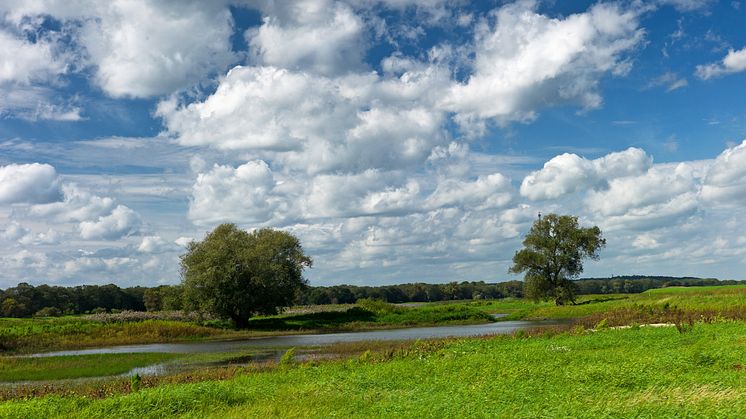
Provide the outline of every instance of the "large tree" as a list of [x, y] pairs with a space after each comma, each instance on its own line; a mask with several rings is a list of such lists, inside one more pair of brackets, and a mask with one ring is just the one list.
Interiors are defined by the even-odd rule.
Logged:
[[579, 226], [577, 217], [565, 215], [549, 214], [536, 220], [523, 242], [524, 248], [516, 252], [513, 258], [514, 265], [509, 270], [513, 273], [525, 272], [524, 283], [524, 295], [535, 301], [553, 299], [558, 306], [570, 302], [575, 303], [575, 284], [571, 281], [583, 271], [583, 258], [598, 259], [598, 250], [605, 246], [606, 242], [602, 235], [601, 230], [597, 227], [584, 228]]
[[302, 274], [304, 268], [311, 266], [313, 260], [304, 253], [298, 238], [289, 233], [267, 228], [254, 231], [250, 233], [240, 229], [235, 224], [222, 224], [209, 233], [202, 242], [190, 242], [186, 254], [181, 256], [182, 277], [186, 299], [195, 308], [225, 318], [230, 318], [238, 327], [245, 327], [250, 317], [257, 314], [276, 314], [279, 308], [291, 305], [298, 291], [306, 287], [307, 283]]

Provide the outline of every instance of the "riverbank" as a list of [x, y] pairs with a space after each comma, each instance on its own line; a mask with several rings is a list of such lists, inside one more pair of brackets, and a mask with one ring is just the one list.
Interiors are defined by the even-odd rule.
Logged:
[[594, 332], [577, 330], [556, 335], [513, 336], [414, 343], [393, 352], [367, 352], [353, 360], [310, 362], [254, 371], [221, 381], [208, 381], [191, 384], [166, 384], [125, 395], [117, 395], [96, 400], [75, 396], [0, 403], [0, 417], [60, 417], [67, 416], [104, 417], [169, 417], [185, 415], [193, 417], [369, 417], [392, 416], [404, 417], [437, 416], [596, 416], [630, 417], [715, 416], [738, 417], [746, 413], [746, 389], [743, 385], [745, 360], [742, 348], [746, 335], [746, 325], [742, 321], [724, 321], [698, 323], [683, 332], [674, 327], [651, 328], [601, 329]]
[[494, 313], [506, 314], [500, 320], [574, 319], [575, 323], [588, 328], [603, 320], [611, 326], [648, 323], [690, 323], [697, 320], [719, 318], [746, 319], [746, 286], [676, 287], [652, 290], [639, 294], [593, 295], [579, 297], [576, 305], [556, 306], [551, 302], [536, 303], [521, 299], [512, 299], [427, 303], [411, 307], [369, 301], [360, 306], [303, 307], [278, 316], [268, 316], [251, 319], [249, 329], [235, 331], [228, 322], [158, 319], [158, 312], [150, 316], [105, 315], [101, 316], [21, 319], [0, 319], [0, 355], [19, 354], [35, 352], [134, 344], [234, 340], [268, 336], [346, 332], [455, 324], [481, 324], [494, 321]]
[[131, 315], [78, 316], [74, 317], [22, 319], [0, 318], [0, 354], [11, 355], [38, 352], [137, 344], [233, 340], [282, 335], [351, 332], [386, 329], [459, 324], [476, 324], [493, 322], [496, 318], [483, 309], [462, 304], [440, 304], [417, 307], [405, 307], [379, 302], [369, 302], [339, 311], [318, 311], [308, 310], [275, 316], [256, 317], [250, 320], [249, 329], [235, 331], [228, 322], [210, 321], [206, 322], [167, 320], [158, 319], [156, 314], [143, 320], [143, 316]]

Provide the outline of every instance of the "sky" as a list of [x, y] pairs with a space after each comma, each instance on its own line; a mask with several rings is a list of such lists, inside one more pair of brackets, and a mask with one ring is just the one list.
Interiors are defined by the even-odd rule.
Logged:
[[539, 212], [576, 215], [583, 226], [599, 225], [608, 243], [599, 260], [586, 262], [584, 276], [648, 274], [746, 280], [746, 2], [681, 0], [615, 2], [386, 0], [216, 1], [136, 0], [8, 0], [0, 3], [0, 289], [21, 283], [66, 285], [114, 283], [123, 286], [179, 283], [179, 258], [188, 242], [201, 239], [219, 223], [232, 222], [245, 229], [278, 228], [298, 236], [315, 265], [305, 273], [312, 285], [377, 285], [409, 282], [502, 281], [520, 278], [507, 272], [513, 255]]

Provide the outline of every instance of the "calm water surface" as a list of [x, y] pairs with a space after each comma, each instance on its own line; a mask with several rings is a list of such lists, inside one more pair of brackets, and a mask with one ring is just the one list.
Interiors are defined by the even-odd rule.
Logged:
[[511, 333], [517, 330], [535, 327], [556, 325], [564, 322], [552, 320], [550, 321], [507, 321], [473, 325], [461, 325], [411, 328], [342, 333], [274, 336], [231, 341], [218, 341], [187, 343], [172, 343], [129, 345], [39, 353], [28, 356], [35, 357], [43, 357], [73, 355], [131, 353], [156, 352], [163, 353], [216, 353], [235, 352], [247, 349], [262, 348], [283, 348], [313, 346], [326, 346], [338, 343], [368, 341], [396, 341], [435, 338], [479, 336]]

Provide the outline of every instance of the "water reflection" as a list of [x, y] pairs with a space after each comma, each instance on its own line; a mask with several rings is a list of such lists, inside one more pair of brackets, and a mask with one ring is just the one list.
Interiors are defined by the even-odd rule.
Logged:
[[326, 346], [338, 343], [369, 341], [398, 341], [437, 338], [479, 336], [501, 334], [508, 334], [520, 329], [555, 325], [565, 323], [562, 321], [549, 320], [545, 321], [507, 321], [485, 324], [424, 327], [341, 333], [298, 335], [291, 335], [264, 337], [233, 341], [218, 341], [187, 343], [171, 343], [130, 345], [39, 353], [28, 356], [33, 357], [43, 357], [77, 355], [102, 354], [140, 353], [148, 352], [167, 353], [215, 353], [236, 352], [248, 349], [259, 348], [282, 348], [316, 346]]

